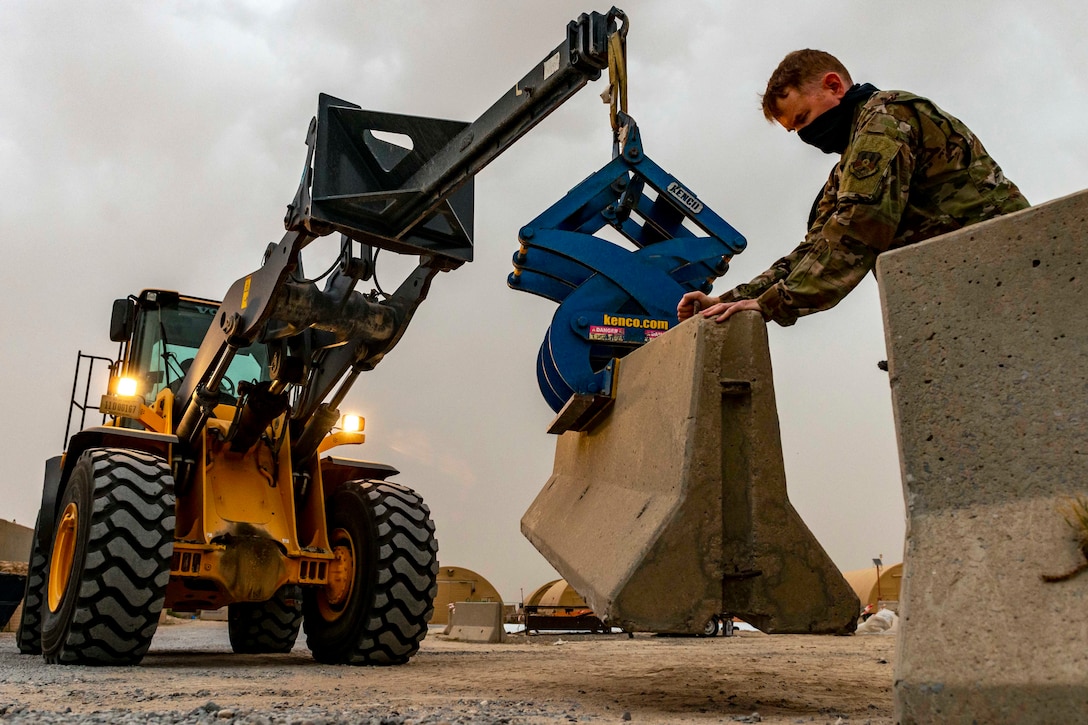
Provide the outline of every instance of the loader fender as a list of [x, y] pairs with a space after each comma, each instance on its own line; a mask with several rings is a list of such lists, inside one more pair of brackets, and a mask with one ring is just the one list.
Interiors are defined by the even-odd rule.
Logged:
[[47, 552], [51, 549], [51, 534], [55, 520], [56, 504], [61, 486], [63, 457], [56, 456], [46, 460], [45, 474], [40, 508], [35, 530], [35, 535], [39, 550]]
[[330, 456], [321, 459], [321, 474], [326, 497], [330, 496], [344, 483], [350, 480], [367, 479], [384, 481], [388, 478], [401, 472], [397, 469], [390, 465], [377, 462]]
[[168, 459], [170, 446], [179, 442], [175, 435], [107, 426], [96, 426], [79, 431], [71, 437], [65, 455], [47, 459], [42, 498], [37, 529], [38, 543], [42, 550], [48, 552], [52, 547], [51, 537], [54, 527], [58, 497], [74, 466], [84, 451], [90, 448], [121, 448], [140, 451]]

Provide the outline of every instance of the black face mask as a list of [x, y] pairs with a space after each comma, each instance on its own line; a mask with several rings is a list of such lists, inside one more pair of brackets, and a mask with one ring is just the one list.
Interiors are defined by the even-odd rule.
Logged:
[[847, 148], [853, 129], [852, 124], [854, 112], [858, 105], [868, 100], [878, 89], [869, 83], [862, 85], [855, 85], [845, 93], [838, 104], [818, 116], [798, 132], [799, 139], [829, 154], [835, 153], [842, 154]]

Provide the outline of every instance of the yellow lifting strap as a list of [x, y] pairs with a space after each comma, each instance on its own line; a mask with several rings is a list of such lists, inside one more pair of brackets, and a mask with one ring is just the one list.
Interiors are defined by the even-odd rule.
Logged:
[[629, 23], [625, 16], [622, 31], [613, 32], [608, 39], [608, 59], [609, 85], [602, 95], [602, 100], [610, 105], [610, 118], [614, 135], [618, 137], [620, 125], [618, 119], [618, 111], [627, 112], [626, 34]]

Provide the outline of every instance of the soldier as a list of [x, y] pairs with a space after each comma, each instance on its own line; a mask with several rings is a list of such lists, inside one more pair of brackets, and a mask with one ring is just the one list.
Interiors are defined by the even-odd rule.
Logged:
[[681, 321], [699, 312], [720, 322], [743, 310], [759, 310], [765, 319], [790, 326], [801, 316], [832, 308], [874, 268], [877, 255], [997, 216], [1027, 208], [1029, 204], [966, 126], [928, 100], [902, 91], [880, 91], [870, 84], [854, 85], [848, 71], [834, 56], [819, 50], [800, 50], [789, 53], [770, 77], [762, 102], [764, 116], [826, 153], [842, 154], [812, 209], [804, 242], [761, 275], [715, 298], [698, 291], [685, 294], [676, 308]]

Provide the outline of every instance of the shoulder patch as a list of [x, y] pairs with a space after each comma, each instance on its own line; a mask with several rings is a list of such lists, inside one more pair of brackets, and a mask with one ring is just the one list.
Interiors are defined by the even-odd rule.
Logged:
[[860, 197], [871, 197], [876, 194], [887, 169], [899, 151], [901, 144], [895, 140], [881, 134], [864, 134], [855, 139], [844, 160], [844, 171], [840, 193], [854, 194]]
[[878, 170], [882, 156], [881, 152], [873, 150], [865, 150], [859, 152], [849, 166], [849, 172], [858, 179], [862, 179], [872, 175]]

